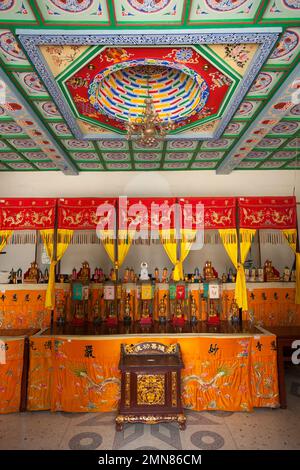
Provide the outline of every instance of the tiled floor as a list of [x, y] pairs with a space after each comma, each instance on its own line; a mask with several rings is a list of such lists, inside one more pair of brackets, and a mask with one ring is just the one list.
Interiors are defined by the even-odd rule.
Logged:
[[175, 424], [143, 425], [144, 424], [126, 425], [123, 432], [115, 432], [114, 421], [115, 413], [99, 413], [95, 414], [35, 412], [18, 414], [0, 415], [0, 449], [101, 449], [105, 450], [114, 449], [126, 450], [137, 449], [162, 449], [177, 450], [200, 449], [300, 449], [300, 367], [294, 368], [287, 371], [286, 378], [288, 397], [288, 410], [257, 409], [252, 413], [234, 413], [217, 411], [213, 412], [187, 412], [188, 419], [186, 431], [180, 431]]

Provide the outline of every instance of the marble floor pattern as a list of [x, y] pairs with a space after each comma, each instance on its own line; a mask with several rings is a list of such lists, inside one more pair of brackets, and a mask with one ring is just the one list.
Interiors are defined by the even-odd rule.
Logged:
[[287, 410], [277, 409], [256, 409], [251, 413], [235, 413], [218, 411], [204, 412], [187, 411], [187, 431], [179, 431], [176, 424], [164, 424], [148, 425], [138, 424], [126, 425], [123, 432], [115, 432], [114, 421], [115, 413], [69, 413], [31, 412], [6, 415], [0, 415], [0, 449], [41, 449], [108, 450], [113, 449], [124, 450], [141, 449], [192, 450], [255, 449], [282, 449], [291, 450], [300, 448], [300, 366], [289, 369], [286, 373], [286, 378], [288, 406]]

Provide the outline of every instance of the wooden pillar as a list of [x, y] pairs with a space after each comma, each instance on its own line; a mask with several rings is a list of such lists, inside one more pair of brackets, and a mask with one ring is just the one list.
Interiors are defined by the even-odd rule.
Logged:
[[29, 338], [28, 336], [25, 336], [24, 340], [23, 361], [23, 365], [21, 383], [21, 390], [20, 405], [20, 409], [19, 407], [20, 412], [25, 412], [27, 408], [27, 394], [28, 384], [29, 362], [29, 349], [30, 345]]
[[[239, 208], [237, 204], [236, 209], [236, 223], [237, 241], [237, 262], [239, 263], [241, 262], [241, 258], [240, 239], [240, 225], [239, 212]], [[243, 320], [242, 315], [242, 308], [239, 308], [239, 321], [241, 325]]]
[[259, 262], [259, 267], [262, 268], [262, 264], [261, 247], [261, 242], [260, 233], [260, 229], [257, 230], [258, 236], [258, 246]]
[[114, 243], [114, 266], [113, 266], [115, 274], [115, 302], [114, 300], [115, 308], [115, 314], [118, 319], [118, 305], [117, 292], [118, 288], [119, 272], [119, 263], [118, 248], [119, 236], [118, 238], [119, 230], [119, 202], [117, 198], [116, 205], [116, 212], [114, 228], [115, 232]]
[[[57, 253], [58, 233], [58, 204], [56, 201], [55, 216], [54, 230], [53, 237], [53, 260], [56, 261], [57, 259]], [[51, 313], [51, 325], [50, 323], [51, 334], [53, 333], [54, 315], [54, 311], [52, 308]], [[54, 276], [56, 272], [56, 266], [54, 271], [55, 271]]]

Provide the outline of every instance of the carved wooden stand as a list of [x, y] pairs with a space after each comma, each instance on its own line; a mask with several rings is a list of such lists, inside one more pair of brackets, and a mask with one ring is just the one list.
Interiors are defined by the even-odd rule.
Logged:
[[116, 419], [116, 431], [122, 431], [124, 423], [132, 423], [141, 422], [147, 424], [155, 424], [161, 422], [177, 422], [181, 430], [184, 430], [186, 426], [186, 418], [183, 412], [181, 401], [181, 370], [183, 366], [179, 344], [166, 345], [156, 342], [145, 342], [134, 345], [121, 345], [121, 356], [119, 367], [122, 373], [121, 394], [119, 413]]

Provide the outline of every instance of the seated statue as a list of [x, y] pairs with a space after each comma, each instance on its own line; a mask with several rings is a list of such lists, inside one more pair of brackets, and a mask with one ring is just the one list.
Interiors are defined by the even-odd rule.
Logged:
[[89, 263], [86, 261], [82, 263], [82, 267], [79, 272], [77, 277], [78, 279], [79, 280], [83, 282], [89, 282], [90, 280], [90, 270]]
[[270, 260], [266, 260], [264, 266], [264, 280], [265, 282], [276, 281], [280, 279], [280, 275], [278, 271], [272, 266], [272, 261]]
[[168, 270], [165, 266], [165, 268], [163, 268], [163, 270], [161, 282], [163, 283], [167, 283], [168, 281]]
[[125, 283], [129, 282], [130, 278], [130, 269], [127, 267], [124, 272], [123, 281]]
[[158, 307], [159, 313], [159, 317], [160, 321], [166, 319], [166, 314], [167, 308], [165, 300], [166, 299], [166, 295], [164, 295], [161, 299], [159, 303], [159, 309]]
[[32, 262], [30, 268], [25, 272], [24, 277], [24, 282], [31, 283], [38, 283], [39, 281], [40, 274], [37, 263], [36, 262]]
[[206, 261], [205, 265], [203, 269], [203, 276], [205, 281], [209, 281], [218, 278], [218, 274], [212, 265], [211, 261]]

